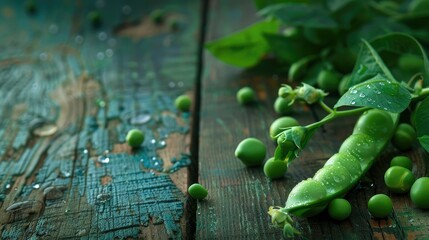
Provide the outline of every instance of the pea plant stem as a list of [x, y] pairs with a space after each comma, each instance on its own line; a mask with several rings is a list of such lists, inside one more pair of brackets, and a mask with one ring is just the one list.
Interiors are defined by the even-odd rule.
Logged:
[[370, 109], [369, 107], [361, 107], [349, 110], [347, 110], [337, 111], [336, 109], [332, 109], [326, 105], [323, 101], [318, 102], [324, 110], [325, 109], [329, 114], [319, 121], [313, 123], [306, 126], [307, 129], [310, 130], [316, 129], [325, 124], [330, 122], [335, 119], [339, 117], [346, 117], [356, 115]]

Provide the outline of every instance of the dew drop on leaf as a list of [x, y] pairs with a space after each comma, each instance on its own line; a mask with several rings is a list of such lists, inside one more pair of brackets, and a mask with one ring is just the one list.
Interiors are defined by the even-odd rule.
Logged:
[[360, 93], [359, 96], [359, 97], [364, 98], [366, 95], [364, 93]]

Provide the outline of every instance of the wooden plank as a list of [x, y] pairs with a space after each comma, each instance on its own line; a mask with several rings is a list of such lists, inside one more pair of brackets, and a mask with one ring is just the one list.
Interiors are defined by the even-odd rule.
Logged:
[[[55, 1], [48, 4], [36, 1], [36, 14], [27, 14], [22, 1], [7, 0], [0, 3], [1, 23], [0, 92], [3, 96], [0, 105], [0, 133], [3, 137], [0, 144], [0, 239], [56, 238], [111, 239], [117, 238], [150, 239], [188, 238], [187, 205], [185, 193], [189, 172], [186, 167], [190, 162], [190, 115], [177, 113], [173, 103], [175, 97], [184, 93], [192, 95], [197, 69], [198, 34], [200, 21], [200, 4], [197, 0], [179, 4], [171, 0], [149, 1]], [[130, 128], [141, 128], [145, 133], [145, 141], [140, 149], [132, 150], [123, 142], [126, 134]], [[158, 8], [167, 11], [165, 22], [157, 26], [149, 17], [150, 11]], [[88, 19], [89, 13], [96, 10], [101, 14], [102, 25], [95, 29]], [[179, 21], [179, 29], [169, 29], [172, 20]]]
[[[243, 72], [239, 69], [223, 64], [206, 52], [205, 56], [202, 88], [199, 160], [199, 182], [209, 189], [208, 200], [198, 201], [196, 235], [196, 239], [279, 239], [283, 236], [280, 230], [270, 226], [270, 219], [267, 213], [269, 206], [283, 206], [291, 189], [300, 181], [312, 176], [332, 154], [336, 153], [343, 140], [351, 133], [356, 117], [345, 118], [327, 125], [316, 133], [300, 157], [291, 165], [285, 178], [281, 180], [271, 181], [265, 178], [261, 168], [247, 168], [233, 155], [237, 144], [246, 137], [257, 137], [267, 144], [268, 156], [273, 156], [275, 144], [271, 142], [268, 133], [269, 124], [277, 117], [272, 108], [280, 84], [285, 82], [285, 76], [279, 75], [265, 76], [255, 73]], [[346, 196], [353, 206], [353, 211], [350, 219], [342, 222], [332, 221], [325, 212], [316, 217], [305, 219], [294, 218], [297, 228], [303, 234], [297, 239], [424, 239], [429, 232], [425, 224], [429, 219], [428, 215], [412, 206], [408, 195], [391, 194], [384, 185], [383, 176], [389, 161], [394, 155], [403, 154], [410, 156], [414, 160], [415, 166], [413, 170], [417, 178], [427, 174], [427, 155], [420, 150], [402, 153], [389, 146], [362, 182]], [[211, 0], [210, 5], [210, 14], [207, 35], [208, 41], [224, 36], [256, 21], [256, 11], [249, 1]], [[394, 214], [386, 220], [376, 220], [371, 218], [366, 206], [368, 199], [375, 193], [384, 193], [390, 195], [394, 202]], [[241, 107], [235, 100], [236, 91], [243, 86], [252, 86], [258, 92], [258, 103], [252, 106]], [[323, 111], [316, 107], [312, 110], [298, 104], [293, 116], [304, 125], [324, 116]], [[330, 98], [328, 103], [333, 104], [336, 99]]]

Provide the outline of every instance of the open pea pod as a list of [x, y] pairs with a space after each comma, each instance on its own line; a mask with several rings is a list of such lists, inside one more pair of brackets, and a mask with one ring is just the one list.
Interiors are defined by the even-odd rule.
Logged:
[[278, 226], [291, 226], [292, 222], [291, 218], [286, 216], [293, 215], [299, 217], [309, 217], [320, 213], [333, 199], [346, 195], [349, 190], [354, 187], [370, 168], [378, 156], [389, 142], [393, 134], [399, 119], [399, 114], [376, 109], [371, 109], [361, 115], [354, 128], [353, 132], [342, 144], [338, 152], [331, 157], [321, 169], [317, 171], [313, 178], [306, 179], [297, 184], [291, 191], [289, 195], [284, 208], [270, 209], [270, 215], [283, 216], [284, 221], [279, 223], [278, 219], [271, 219]]

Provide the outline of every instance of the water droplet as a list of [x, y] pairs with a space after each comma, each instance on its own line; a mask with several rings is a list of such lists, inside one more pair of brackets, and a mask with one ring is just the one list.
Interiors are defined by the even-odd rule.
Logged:
[[56, 34], [58, 31], [58, 26], [55, 24], [51, 24], [48, 29], [49, 33], [54, 34]]
[[364, 93], [360, 93], [359, 96], [359, 97], [364, 98], [366, 95]]
[[165, 147], [166, 145], [166, 141], [163, 140], [159, 142], [158, 147]]
[[369, 89], [371, 89], [371, 85], [367, 85], [365, 86]]
[[385, 85], [384, 82], [379, 82], [380, 87], [381, 86], [384, 86]]
[[181, 81], [180, 81], [177, 83], [178, 87], [183, 87], [184, 85], [185, 84]]
[[155, 139], [151, 139], [150, 143], [155, 144], [156, 142], [156, 140]]
[[106, 164], [110, 162], [110, 158], [106, 155], [102, 155], [97, 158], [97, 162], [104, 164]]
[[387, 101], [387, 102], [389, 105], [393, 103], [391, 101]]
[[130, 6], [126, 5], [125, 4], [122, 8], [122, 10], [123, 14], [128, 15], [130, 14], [132, 9], [131, 8]]
[[56, 125], [52, 123], [44, 122], [39, 122], [39, 124], [37, 125], [33, 125], [32, 128], [33, 128], [32, 133], [37, 136], [43, 137], [52, 135], [56, 133], [58, 129]]
[[355, 100], [352, 100], [351, 103], [351, 105], [355, 105], [356, 104]]
[[76, 232], [76, 236], [79, 237], [86, 235], [87, 235], [87, 230], [85, 229], [81, 229]]
[[173, 82], [169, 82], [168, 86], [171, 88], [174, 88], [176, 84]]
[[65, 178], [67, 178], [71, 176], [72, 175], [71, 172], [70, 172], [66, 170], [61, 170], [60, 173], [60, 177]]
[[146, 114], [142, 113], [144, 114], [140, 114], [130, 119], [130, 123], [133, 124], [144, 124], [150, 121], [151, 120], [151, 116], [150, 114]]
[[103, 52], [98, 52], [97, 55], [97, 59], [102, 60], [103, 60], [105, 56]]
[[97, 99], [96, 102], [96, 104], [100, 107], [104, 108], [106, 106], [106, 102], [105, 101], [101, 99]]
[[76, 44], [82, 44], [84, 41], [84, 37], [80, 35], [78, 35], [74, 38], [76, 39], [74, 40]]
[[357, 92], [357, 90], [356, 89], [352, 89], [351, 87], [350, 92], [352, 94], [356, 94]]
[[84, 149], [83, 152], [83, 154], [88, 154], [89, 153], [88, 149]]
[[45, 198], [45, 199], [50, 200], [58, 199], [63, 197], [63, 195], [64, 191], [68, 188], [65, 186], [51, 186], [44, 189], [43, 193]]
[[105, 55], [110, 58], [112, 57], [114, 53], [112, 49], [108, 49], [105, 51]]
[[101, 193], [100, 195], [99, 193], [96, 197], [97, 201], [100, 203], [104, 203], [111, 199], [111, 195], [108, 193]]
[[39, 54], [39, 59], [42, 61], [46, 61], [48, 58], [48, 54], [44, 52], [43, 52]]
[[107, 34], [105, 32], [101, 32], [97, 34], [99, 35], [97, 36], [100, 41], [105, 41], [107, 38]]
[[367, 98], [367, 99], [368, 102], [372, 102], [374, 100], [371, 98]]
[[387, 111], [389, 109], [386, 107], [382, 108]]
[[22, 211], [29, 212], [35, 212], [36, 209], [33, 207], [37, 207], [40, 210], [43, 204], [42, 203], [42, 202], [34, 200], [30, 200], [26, 201], [18, 202], [14, 203], [7, 208], [6, 209], [7, 212], [24, 212]]
[[9, 184], [6, 184], [5, 189], [10, 189], [11, 188], [11, 184], [7, 183]]
[[377, 90], [374, 92], [379, 95], [381, 94], [381, 91]]
[[33, 187], [33, 189], [39, 189], [40, 188], [40, 184], [34, 184]]

